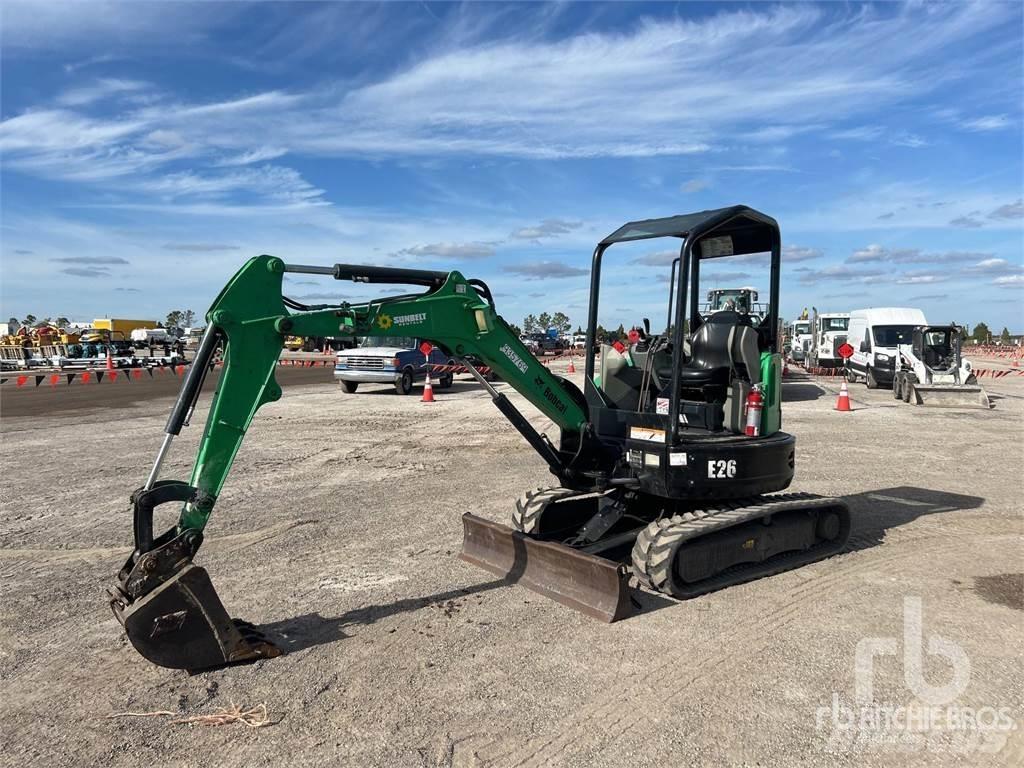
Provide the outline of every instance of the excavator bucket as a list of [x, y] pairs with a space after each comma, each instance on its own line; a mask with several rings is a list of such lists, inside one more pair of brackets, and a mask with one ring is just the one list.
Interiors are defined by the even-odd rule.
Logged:
[[991, 405], [988, 395], [982, 387], [974, 385], [946, 386], [913, 384], [910, 390], [910, 403], [931, 407], [972, 407], [989, 409]]
[[197, 490], [181, 481], [165, 480], [132, 493], [135, 548], [119, 572], [115, 586], [108, 592], [112, 609], [132, 645], [143, 657], [160, 666], [179, 669], [197, 670], [280, 655], [280, 650], [261, 635], [253, 625], [229, 617], [205, 570], [191, 561], [202, 541], [202, 531], [173, 527], [153, 540], [153, 511], [159, 504], [192, 501]]
[[197, 670], [281, 655], [281, 650], [265, 639], [253, 625], [229, 617], [215, 590], [205, 569], [189, 562], [156, 588], [134, 601], [119, 586], [111, 595], [111, 605], [117, 619], [121, 622], [132, 645], [143, 657], [160, 666], [179, 669]]
[[578, 551], [558, 543], [536, 539], [507, 527], [467, 513], [463, 515], [464, 533], [463, 549], [460, 558], [510, 582], [524, 586], [544, 596], [606, 622], [613, 622], [630, 615], [631, 607], [627, 568], [622, 564]]
[[135, 650], [155, 664], [177, 670], [201, 670], [281, 655], [281, 649], [266, 640], [255, 627], [245, 622], [230, 620], [205, 569], [190, 562], [156, 589], [132, 603], [120, 588], [111, 598], [111, 606]]

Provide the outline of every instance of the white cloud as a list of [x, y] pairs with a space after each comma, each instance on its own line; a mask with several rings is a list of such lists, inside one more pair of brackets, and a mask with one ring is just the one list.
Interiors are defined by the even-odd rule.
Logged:
[[898, 264], [959, 264], [986, 259], [991, 259], [992, 254], [972, 252], [951, 251], [945, 252], [929, 252], [916, 248], [890, 249], [877, 244], [871, 244], [864, 248], [855, 251], [846, 261], [851, 264], [878, 262]]
[[679, 248], [675, 249], [668, 249], [650, 253], [634, 259], [632, 263], [650, 266], [662, 266], [671, 265], [674, 260], [679, 257]]
[[912, 148], [920, 148], [928, 145], [928, 141], [917, 135], [909, 132], [903, 131], [896, 134], [889, 139], [889, 143], [898, 146]]
[[709, 186], [709, 182], [705, 179], [692, 179], [682, 184], [680, 188], [683, 193], [692, 194], [704, 190]]
[[784, 216], [788, 231], [825, 232], [883, 230], [886, 234], [896, 229], [941, 229], [958, 228], [1019, 229], [1019, 222], [1003, 218], [984, 218], [982, 212], [995, 210], [1018, 193], [1017, 189], [1008, 190], [994, 189], [990, 185], [951, 182], [939, 185], [934, 181], [902, 181], [879, 183], [873, 179], [855, 185], [851, 191], [841, 193], [816, 205], [812, 201]]
[[324, 192], [303, 179], [297, 171], [287, 167], [267, 165], [256, 167], [246, 167], [219, 174], [202, 174], [191, 171], [168, 174], [137, 183], [139, 189], [167, 199], [183, 197], [222, 197], [230, 193], [247, 192], [258, 192], [259, 196], [293, 204], [326, 205], [322, 197]]
[[925, 272], [908, 272], [900, 275], [895, 278], [895, 283], [901, 285], [912, 285], [931, 284], [944, 281], [947, 277], [943, 275], [939, 275]]
[[151, 86], [143, 81], [112, 78], [102, 78], [88, 85], [66, 90], [57, 97], [57, 103], [66, 106], [85, 106], [112, 96], [141, 91]]
[[[606, 156], [627, 157], [702, 153], [754, 135], [776, 141], [841, 122], [849, 124], [910, 96], [922, 97], [963, 76], [962, 68], [944, 52], [1006, 22], [1014, 14], [1007, 5], [949, 4], [924, 8], [909, 6], [895, 12], [867, 7], [848, 12], [799, 5], [720, 12], [694, 20], [641, 20], [623, 31], [579, 34], [559, 39], [524, 36], [482, 43], [433, 46], [428, 54], [379, 81], [356, 85], [331, 81], [305, 93], [269, 91], [200, 104], [168, 100], [106, 119], [49, 110], [51, 120], [39, 125], [40, 110], [5, 121], [8, 160], [19, 169], [58, 178], [61, 155], [72, 154], [68, 174], [75, 179], [121, 176], [162, 161], [138, 146], [139, 134], [163, 130], [180, 133], [192, 156], [210, 156], [213, 164], [238, 165], [274, 159], [278, 148], [305, 155], [406, 155], [470, 154], [549, 158]], [[77, 3], [67, 12], [86, 28], [100, 24], [87, 15], [123, 19], [124, 34], [157, 28], [171, 14], [122, 6], [85, 11]], [[22, 35], [42, 27], [19, 5], [13, 28]], [[924, 139], [904, 132], [891, 140], [906, 146], [920, 146]], [[837, 131], [836, 136], [875, 135], [878, 126]], [[39, 15], [70, 30], [46, 5]], [[90, 162], [105, 167], [90, 174], [80, 166]], [[189, 29], [178, 13], [173, 21]], [[117, 26], [104, 21], [108, 33]]]
[[495, 252], [494, 246], [488, 243], [457, 243], [444, 242], [432, 244], [419, 245], [404, 249], [398, 252], [399, 254], [420, 257], [434, 257], [446, 259], [478, 259], [493, 256]]
[[164, 250], [185, 252], [202, 253], [225, 251], [233, 251], [240, 250], [240, 246], [220, 243], [168, 243], [163, 246]]
[[976, 218], [979, 212], [975, 212], [955, 218], [949, 221], [951, 226], [970, 229], [979, 228], [983, 226], [983, 222]]
[[1020, 263], [1012, 263], [1006, 259], [998, 258], [987, 258], [972, 265], [965, 267], [963, 271], [965, 274], [984, 275], [1006, 275], [1018, 272], [1023, 268]]
[[288, 153], [286, 149], [265, 146], [256, 148], [239, 154], [224, 158], [216, 162], [215, 165], [220, 166], [236, 166], [247, 165], [275, 159], [283, 156]]
[[1024, 273], [999, 277], [994, 280], [993, 284], [1002, 287], [1013, 287], [1024, 286]]
[[582, 226], [582, 222], [557, 219], [546, 219], [538, 224], [514, 230], [509, 236], [511, 239], [538, 240], [556, 237], [567, 234]]
[[866, 283], [888, 274], [883, 270], [868, 268], [852, 268], [842, 264], [826, 266], [818, 269], [813, 269], [809, 267], [799, 267], [794, 270], [797, 274], [800, 282], [806, 284], [814, 284], [827, 281], [834, 285], [848, 284], [852, 282]]
[[885, 130], [882, 126], [872, 125], [867, 125], [835, 131], [830, 134], [832, 138], [840, 140], [872, 141], [881, 137]]
[[801, 262], [819, 258], [824, 254], [820, 249], [789, 244], [783, 245], [781, 257], [784, 263]]
[[1002, 130], [1011, 127], [1012, 123], [1006, 114], [985, 116], [965, 121], [960, 123], [961, 127], [969, 131], [976, 132], [988, 132]]
[[988, 214], [990, 219], [1017, 219], [1024, 218], [1024, 199], [1019, 198], [1013, 203], [1007, 204], [1000, 206]]
[[568, 265], [563, 262], [549, 261], [538, 261], [534, 262], [524, 262], [503, 267], [504, 272], [519, 275], [528, 279], [562, 278], [589, 275], [589, 270]]

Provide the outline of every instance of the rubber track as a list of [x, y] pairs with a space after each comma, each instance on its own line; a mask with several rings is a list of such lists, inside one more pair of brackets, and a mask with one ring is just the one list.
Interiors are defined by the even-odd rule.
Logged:
[[548, 487], [526, 492], [517, 500], [512, 515], [512, 525], [513, 529], [527, 533], [534, 533], [541, 516], [549, 504], [572, 495], [580, 495], [575, 491], [562, 487]]
[[[697, 510], [651, 522], [638, 536], [632, 552], [633, 572], [642, 586], [680, 598], [693, 597], [725, 587], [785, 571], [825, 558], [842, 550], [849, 537], [850, 527], [848, 507], [839, 499], [804, 493], [790, 493], [739, 500], [714, 509]], [[809, 510], [824, 507], [840, 507], [847, 512], [841, 523], [840, 535], [834, 541], [823, 541], [805, 550], [779, 554], [761, 562], [737, 565], [711, 577], [673, 592], [670, 583], [674, 557], [679, 545], [687, 541], [770, 515], [793, 510]]]

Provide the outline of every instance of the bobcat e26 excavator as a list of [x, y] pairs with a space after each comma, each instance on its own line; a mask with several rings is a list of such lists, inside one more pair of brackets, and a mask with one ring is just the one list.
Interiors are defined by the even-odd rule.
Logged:
[[[806, 494], [765, 495], [788, 488], [795, 472], [795, 438], [781, 431], [781, 359], [778, 353], [780, 237], [776, 220], [749, 208], [737, 207], [628, 223], [600, 242], [593, 255], [584, 391], [539, 363], [498, 315], [488, 286], [458, 273], [337, 264], [332, 267], [291, 265], [269, 255], [250, 259], [222, 290], [207, 315], [209, 324], [166, 426], [165, 437], [145, 485], [132, 494], [135, 548], [120, 572], [110, 602], [132, 645], [147, 659], [166, 667], [196, 669], [278, 655], [280, 651], [251, 624], [230, 620], [204, 569], [193, 562], [216, 500], [256, 410], [282, 396], [273, 375], [285, 336], [398, 335], [430, 339], [453, 358], [477, 357], [560, 428], [558, 443], [539, 433], [506, 396], [478, 375], [496, 405], [548, 465], [558, 483], [520, 498], [508, 527], [465, 513], [462, 559], [608, 622], [630, 613], [629, 573], [645, 588], [684, 598], [814, 561], [841, 550], [850, 532], [849, 512], [843, 501]], [[669, 327], [657, 336], [646, 326], [624, 354], [595, 340], [602, 259], [613, 244], [659, 237], [680, 239], [679, 268], [673, 279]], [[698, 288], [702, 263], [708, 259], [756, 253], [770, 254], [770, 304], [764, 318], [725, 310], [701, 317]], [[282, 277], [291, 272], [369, 283], [419, 285], [426, 291], [356, 304], [307, 306], [282, 296]], [[224, 363], [189, 482], [157, 479], [172, 441], [188, 421], [217, 348], [224, 344]], [[759, 434], [745, 435], [744, 403], [752, 388], [764, 393]], [[177, 524], [155, 537], [152, 513], [161, 504], [182, 505]]]

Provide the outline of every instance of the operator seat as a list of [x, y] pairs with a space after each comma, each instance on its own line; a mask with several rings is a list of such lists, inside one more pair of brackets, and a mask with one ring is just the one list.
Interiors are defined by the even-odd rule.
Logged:
[[[752, 384], [761, 382], [758, 333], [749, 324], [749, 317], [733, 311], [723, 310], [711, 314], [690, 338], [691, 352], [690, 360], [679, 370], [681, 387], [688, 389], [702, 389], [706, 387], [728, 387], [730, 380], [731, 370], [736, 369]], [[672, 371], [668, 369], [666, 380], [670, 380]]]

